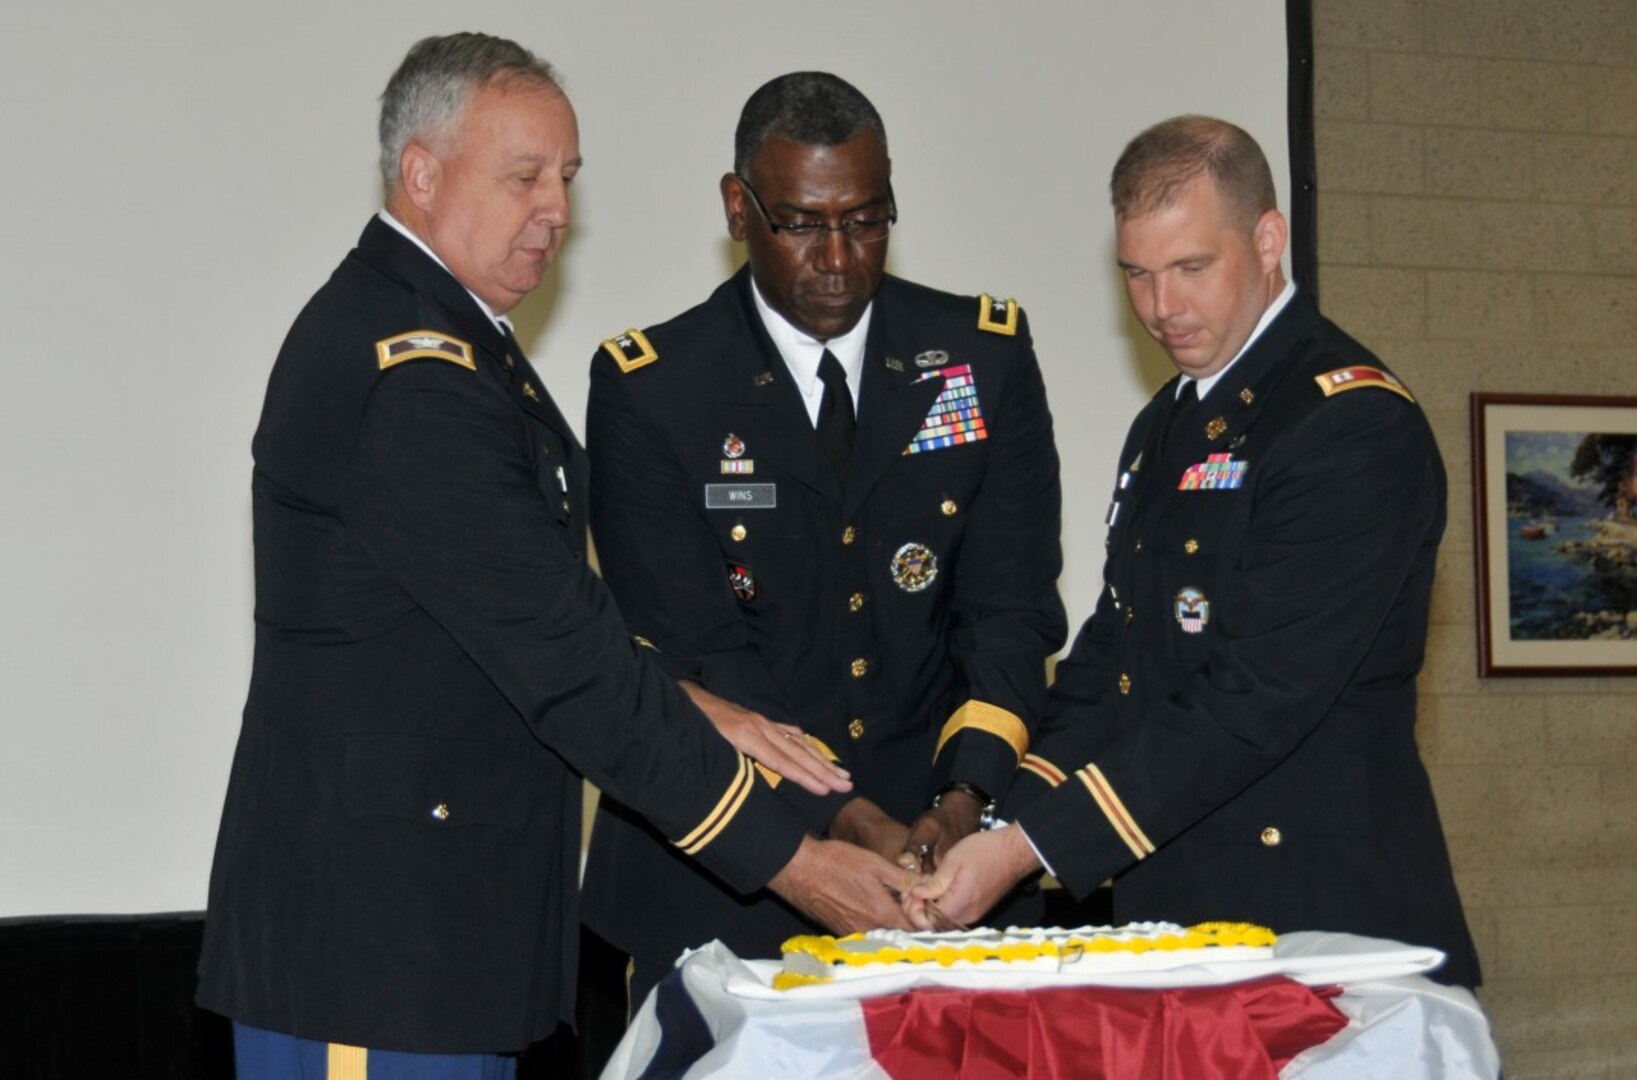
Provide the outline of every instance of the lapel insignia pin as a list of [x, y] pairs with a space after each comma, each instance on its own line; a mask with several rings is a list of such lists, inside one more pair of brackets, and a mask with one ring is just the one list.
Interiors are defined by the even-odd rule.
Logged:
[[744, 442], [734, 434], [730, 433], [725, 436], [722, 446], [722, 452], [725, 457], [731, 459], [738, 459], [744, 455], [746, 448]]
[[1219, 416], [1209, 421], [1205, 427], [1205, 431], [1207, 438], [1213, 441], [1221, 436], [1227, 430], [1227, 423], [1223, 417]]
[[913, 359], [918, 368], [929, 368], [940, 367], [947, 363], [950, 358], [947, 351], [938, 349], [921, 352]]
[[1253, 404], [1255, 398], [1255, 394], [1251, 389], [1245, 388], [1240, 391], [1239, 398], [1247, 405]]
[[759, 387], [773, 382], [774, 378], [773, 373], [764, 371], [755, 376], [752, 380], [752, 384]]
[[539, 394], [530, 382], [525, 381], [522, 386], [522, 391], [523, 395], [532, 401], [539, 401]]
[[1174, 615], [1180, 627], [1185, 633], [1196, 634], [1201, 633], [1210, 620], [1210, 603], [1201, 591], [1193, 587], [1184, 587], [1174, 597]]
[[903, 362], [893, 357], [887, 357], [884, 361], [884, 366], [890, 371], [902, 373], [905, 369]]

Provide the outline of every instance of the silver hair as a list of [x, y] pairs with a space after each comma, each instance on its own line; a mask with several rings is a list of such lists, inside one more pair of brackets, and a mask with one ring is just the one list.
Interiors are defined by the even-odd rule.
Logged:
[[479, 33], [466, 32], [425, 38], [413, 45], [383, 91], [379, 121], [380, 167], [385, 189], [390, 192], [398, 182], [399, 163], [405, 146], [414, 139], [436, 139], [446, 134], [461, 115], [473, 92], [497, 80], [560, 90], [562, 85], [550, 64], [510, 40]]

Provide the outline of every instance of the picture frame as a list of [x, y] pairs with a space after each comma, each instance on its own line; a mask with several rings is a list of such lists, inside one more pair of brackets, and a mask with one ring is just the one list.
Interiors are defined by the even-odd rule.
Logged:
[[1471, 397], [1471, 415], [1479, 676], [1637, 676], [1637, 397], [1474, 393]]

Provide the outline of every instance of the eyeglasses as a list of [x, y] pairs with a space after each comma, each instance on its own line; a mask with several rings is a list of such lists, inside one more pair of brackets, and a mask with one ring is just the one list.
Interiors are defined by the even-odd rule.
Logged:
[[817, 245], [834, 232], [842, 232], [848, 241], [861, 245], [877, 243], [885, 240], [897, 219], [896, 203], [889, 184], [887, 195], [887, 216], [876, 218], [855, 218], [845, 219], [835, 226], [818, 222], [783, 223], [774, 221], [756, 190], [743, 175], [735, 173], [735, 177], [748, 193], [773, 235], [792, 248], [801, 249]]

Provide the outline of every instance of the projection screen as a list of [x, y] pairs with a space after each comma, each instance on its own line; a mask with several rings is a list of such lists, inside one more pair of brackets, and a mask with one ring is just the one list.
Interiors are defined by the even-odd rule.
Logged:
[[1280, 0], [1086, 0], [792, 3], [478, 0], [457, 6], [423, 0], [249, 5], [177, 0], [138, 4], [6, 4], [0, 22], [10, 57], [0, 71], [0, 127], [9, 156], [0, 233], [7, 358], [0, 371], [0, 916], [193, 910], [203, 906], [211, 850], [249, 674], [252, 628], [249, 446], [269, 368], [289, 321], [350, 247], [380, 197], [374, 146], [377, 95], [408, 45], [425, 34], [477, 28], [517, 39], [558, 64], [579, 114], [586, 165], [577, 184], [571, 240], [547, 284], [514, 313], [524, 342], [568, 417], [583, 418], [588, 362], [600, 339], [667, 318], [702, 299], [743, 257], [724, 233], [716, 181], [729, 168], [736, 113], [755, 86], [784, 70], [825, 68], [857, 83], [886, 118], [901, 220], [891, 245], [891, 271], [949, 291], [1017, 297], [1029, 314], [1057, 425], [1065, 496], [1063, 593], [1074, 627], [1090, 613], [1100, 584], [1103, 518], [1125, 425], [1170, 369], [1129, 316], [1115, 268], [1105, 177], [1122, 143], [1144, 125], [1179, 112], [1210, 112], [1239, 121], [1268, 147], [1287, 207], [1285, 4]]

